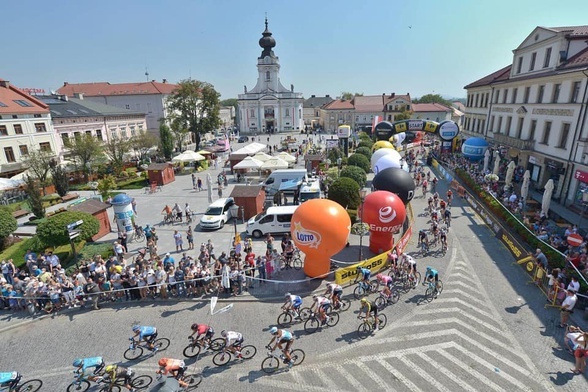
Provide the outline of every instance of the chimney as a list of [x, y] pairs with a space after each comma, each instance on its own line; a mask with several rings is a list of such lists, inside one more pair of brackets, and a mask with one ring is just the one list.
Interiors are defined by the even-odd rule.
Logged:
[[391, 93], [391, 98], [394, 98], [395, 97], [395, 93], [393, 93], [395, 92]]
[[85, 99], [83, 97], [84, 93], [76, 92], [78, 93], [74, 93], [73, 96], [73, 97], [81, 100]]
[[330, 95], [328, 94], [327, 93], [326, 97], [330, 98]]
[[151, 82], [156, 82], [156, 80], [151, 80]]
[[167, 83], [167, 79], [164, 78], [162, 81], [162, 83], [166, 84]]
[[0, 87], [3, 87], [8, 89], [10, 86], [10, 82], [6, 80], [0, 80]]
[[382, 95], [382, 105], [385, 105], [385, 98], [386, 96], [384, 92]]
[[61, 95], [59, 95], [57, 96], [59, 100], [61, 100], [67, 102], [68, 100], [68, 96], [65, 94]]
[[63, 85], [63, 86], [67, 86], [69, 83], [68, 82], [64, 82]]
[[315, 98], [316, 96], [315, 95], [311, 95], [311, 98]]

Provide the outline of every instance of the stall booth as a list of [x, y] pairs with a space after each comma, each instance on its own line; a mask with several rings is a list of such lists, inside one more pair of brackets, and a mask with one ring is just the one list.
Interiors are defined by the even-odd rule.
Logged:
[[265, 199], [265, 192], [262, 188], [262, 186], [256, 186], [236, 185], [233, 190], [230, 196], [234, 199], [236, 205], [243, 209], [243, 211], [239, 211], [239, 217], [241, 217], [243, 213], [245, 221], [262, 212], [263, 210]]
[[148, 166], [148, 174], [149, 184], [153, 185], [162, 186], [175, 181], [175, 177], [173, 165], [170, 163], [153, 163]]
[[93, 242], [103, 237], [111, 232], [111, 226], [107, 211], [107, 209], [111, 206], [96, 199], [79, 199], [82, 201], [75, 202], [68, 207], [68, 211], [74, 211], [88, 213], [98, 219], [100, 226], [98, 233], [91, 238]]

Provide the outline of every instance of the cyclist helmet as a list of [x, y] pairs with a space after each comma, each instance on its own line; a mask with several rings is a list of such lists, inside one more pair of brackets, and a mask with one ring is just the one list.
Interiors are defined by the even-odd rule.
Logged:
[[315, 299], [319, 296], [317, 294], [313, 294], [312, 298]]
[[290, 297], [291, 295], [291, 293], [289, 292], [285, 294], [285, 297]]
[[360, 302], [363, 303], [367, 303], [368, 301], [369, 300], [365, 297], [361, 298]]
[[137, 332], [139, 331], [141, 327], [138, 325], [134, 325], [132, 328], [133, 332]]
[[356, 270], [360, 270], [362, 267], [358, 265], [356, 268]]
[[195, 331], [197, 330], [199, 325], [196, 323], [195, 323], [191, 325], [191, 330]]
[[383, 275], [380, 273], [379, 272], [376, 276], [377, 279], [380, 280], [382, 279]]
[[79, 358], [74, 360], [72, 365], [75, 367], [81, 367], [83, 364], [83, 360]]
[[158, 364], [160, 367], [164, 367], [167, 366], [167, 360], [165, 358], [161, 358], [158, 362]]
[[427, 265], [426, 270], [428, 272], [432, 270], [432, 267], [428, 266]]
[[105, 367], [105, 372], [107, 373], [111, 373], [115, 371], [116, 367], [115, 365], [109, 365]]
[[226, 337], [227, 333], [226, 330], [222, 330], [221, 332], [221, 336]]
[[277, 327], [272, 327], [270, 330], [270, 334], [274, 335], [274, 333], [275, 335], [278, 331]]

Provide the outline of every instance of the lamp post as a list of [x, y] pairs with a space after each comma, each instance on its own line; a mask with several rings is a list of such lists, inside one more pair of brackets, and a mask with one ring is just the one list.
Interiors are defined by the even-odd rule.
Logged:
[[363, 205], [365, 198], [367, 194], [367, 190], [365, 189], [361, 189], [359, 190], [360, 200], [360, 213], [359, 215], [360, 219], [359, 224], [360, 222], [359, 229], [360, 238], [359, 253], [359, 260], [360, 262], [363, 258], [363, 245], [362, 241], [364, 233], [363, 223], [362, 221], [363, 209]]
[[587, 207], [588, 207], [588, 192], [587, 190], [583, 190], [585, 191], [582, 191], [582, 210], [578, 224], [578, 231], [580, 230], [580, 226]]
[[341, 166], [342, 162], [342, 158], [340, 157], [338, 158], [337, 159], [338, 175], [339, 178]]

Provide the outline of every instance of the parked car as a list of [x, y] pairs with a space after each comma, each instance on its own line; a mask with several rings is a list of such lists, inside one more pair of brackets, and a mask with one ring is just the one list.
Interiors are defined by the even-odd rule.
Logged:
[[240, 136], [238, 139], [238, 143], [244, 143], [249, 141], [249, 140], [248, 136]]
[[231, 217], [230, 212], [230, 207], [234, 205], [234, 199], [230, 197], [228, 198], [222, 198], [215, 201], [210, 205], [200, 220], [200, 228], [204, 230], [207, 229], [218, 229], [222, 228], [225, 224]]

